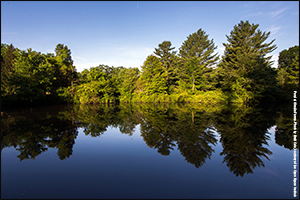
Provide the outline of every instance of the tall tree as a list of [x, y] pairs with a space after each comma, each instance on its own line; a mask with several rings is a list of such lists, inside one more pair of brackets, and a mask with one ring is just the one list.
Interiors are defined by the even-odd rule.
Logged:
[[275, 70], [271, 68], [272, 60], [270, 62], [271, 56], [265, 56], [269, 53], [273, 51], [277, 48], [273, 43], [275, 39], [268, 43], [264, 42], [268, 39], [270, 32], [262, 32], [261, 30], [257, 29], [259, 25], [251, 24], [247, 21], [242, 21], [237, 25], [235, 25], [229, 36], [226, 35], [228, 43], [227, 44], [223, 43], [225, 47], [225, 52], [219, 67], [221, 87], [224, 91], [228, 91], [239, 101], [245, 102], [256, 101], [270, 94], [274, 91], [275, 79]]
[[157, 94], [162, 93], [166, 93], [167, 87], [166, 74], [161, 62], [160, 61], [157, 57], [153, 55], [149, 55], [144, 63], [142, 67], [142, 74], [141, 79], [145, 81], [145, 88], [148, 95], [151, 95], [157, 93]]
[[209, 66], [210, 66], [216, 63], [216, 62], [219, 58], [217, 54], [218, 53], [213, 54], [215, 49], [218, 47], [214, 45], [214, 41], [213, 39], [209, 40], [208, 37], [209, 35], [204, 31], [200, 28], [197, 32], [190, 34], [187, 38], [183, 43], [181, 47], [180, 46], [179, 54], [182, 58], [186, 58], [197, 57], [200, 65]]
[[183, 63], [180, 68], [181, 70], [180, 72], [182, 81], [180, 83], [186, 82], [189, 86], [193, 92], [196, 88], [203, 91], [211, 87], [210, 86], [208, 79], [210, 79], [210, 75], [211, 67], [216, 64], [219, 57], [217, 53], [214, 54], [214, 50], [218, 47], [214, 43], [213, 39], [209, 40], [208, 34], [200, 28], [198, 31], [189, 35], [180, 48], [179, 54], [182, 59]]
[[211, 88], [212, 86], [209, 81], [210, 77], [210, 73], [213, 69], [204, 66], [204, 65], [199, 64], [199, 60], [195, 57], [191, 57], [186, 59], [181, 72], [181, 76], [184, 80], [186, 85], [187, 85], [187, 88], [191, 88], [192, 91], [196, 90], [202, 90], [206, 91], [206, 90]]
[[73, 61], [71, 57], [71, 52], [66, 45], [62, 44], [57, 44], [55, 51], [56, 56], [55, 57], [60, 65], [61, 77], [63, 82], [62, 83], [61, 87], [69, 86], [73, 85], [73, 82], [76, 77], [77, 73], [75, 67], [74, 65], [73, 67]]
[[175, 85], [178, 79], [177, 75], [176, 60], [176, 51], [172, 51], [176, 48], [175, 47], [171, 47], [172, 45], [170, 41], [163, 41], [162, 43], [158, 45], [158, 48], [155, 48], [154, 54], [158, 56], [160, 60], [165, 71], [166, 75], [167, 84], [168, 88], [172, 85]]
[[119, 90], [121, 94], [121, 101], [131, 101], [133, 93], [136, 88], [136, 86], [135, 84], [137, 80], [139, 77], [139, 72], [140, 72], [138, 68], [122, 68], [117, 79], [120, 80], [119, 86]]

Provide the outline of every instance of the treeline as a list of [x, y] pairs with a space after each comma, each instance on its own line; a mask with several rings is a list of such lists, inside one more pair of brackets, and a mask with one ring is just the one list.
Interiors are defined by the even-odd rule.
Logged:
[[224, 102], [255, 103], [263, 101], [288, 101], [292, 99], [293, 91], [298, 89], [299, 79], [299, 46], [295, 46], [281, 52], [279, 57], [278, 68], [272, 68], [271, 56], [267, 56], [278, 47], [272, 43], [276, 40], [266, 43], [271, 32], [263, 32], [258, 29], [258, 24], [251, 24], [247, 21], [240, 21], [227, 36], [227, 43], [223, 43], [225, 50], [221, 59], [215, 51], [216, 47], [213, 39], [209, 39], [207, 33], [200, 28], [197, 32], [190, 34], [179, 49], [179, 53], [175, 51], [170, 41], [164, 41], [155, 48], [153, 54], [148, 56], [140, 70], [136, 68], [112, 67], [105, 65], [100, 65], [78, 73], [72, 61], [70, 48], [62, 44], [56, 45], [55, 54], [44, 54], [30, 50], [22, 51], [10, 45], [1, 44], [1, 92], [2, 102], [9, 103], [63, 102], [76, 103], [106, 103], [129, 102], [194, 102], [215, 104]]
[[8, 104], [48, 103], [65, 101], [64, 94], [68, 87], [72, 87], [74, 80], [76, 83], [77, 77], [77, 73], [71, 58], [71, 51], [64, 45], [60, 44], [56, 45], [55, 54], [44, 54], [34, 51], [30, 48], [26, 50], [20, 50], [12, 45], [1, 44], [1, 103]]

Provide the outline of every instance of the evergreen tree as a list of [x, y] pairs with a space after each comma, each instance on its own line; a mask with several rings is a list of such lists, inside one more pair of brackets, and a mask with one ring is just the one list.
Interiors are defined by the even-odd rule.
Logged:
[[73, 81], [78, 77], [76, 77], [77, 73], [75, 67], [74, 65], [73, 67], [73, 61], [71, 57], [71, 52], [66, 45], [61, 44], [57, 44], [55, 51], [56, 56], [55, 57], [59, 64], [60, 64], [61, 78], [62, 82], [60, 86], [65, 87], [73, 85]]
[[[209, 89], [213, 86], [210, 82], [209, 80], [210, 78], [210, 74], [212, 70], [211, 68], [208, 68], [202, 65], [200, 65], [198, 60], [195, 56], [190, 58], [186, 59], [184, 65], [182, 69], [181, 76], [185, 82], [187, 88], [191, 88], [192, 91], [198, 90], [202, 90], [205, 91]], [[179, 82], [182, 83], [184, 82]]]
[[206, 67], [211, 66], [220, 58], [216, 55], [218, 54], [213, 54], [215, 49], [217, 48], [214, 43], [213, 39], [209, 40], [208, 37], [209, 35], [204, 31], [200, 28], [197, 32], [194, 33], [189, 35], [180, 48], [179, 54], [182, 58], [186, 58], [197, 57], [200, 65], [204, 65]]
[[276, 49], [276, 45], [271, 45], [276, 40], [272, 40], [269, 44], [264, 42], [269, 38], [270, 32], [262, 32], [261, 30], [257, 29], [259, 25], [250, 24], [248, 21], [242, 21], [237, 25], [235, 25], [229, 36], [226, 35], [228, 43], [227, 44], [223, 43], [225, 47], [225, 52], [219, 67], [220, 81], [223, 91], [229, 91], [237, 101], [244, 102], [261, 99], [262, 97], [266, 97], [274, 92], [275, 80], [275, 71], [271, 66], [272, 62], [270, 60], [272, 56], [265, 56]]
[[[177, 80], [178, 82], [176, 63], [176, 51], [171, 51], [176, 48], [170, 46], [172, 45], [170, 41], [163, 41], [162, 43], [157, 46], [160, 48], [155, 48], [154, 54], [158, 56], [161, 62], [166, 74], [166, 77], [168, 89], [173, 85], [176, 85]], [[168, 92], [170, 93], [169, 89]]]
[[146, 82], [145, 83], [145, 89], [147, 94], [150, 95], [155, 94], [166, 93], [167, 88], [166, 73], [160, 61], [156, 56], [152, 55], [151, 55], [149, 56], [148, 56], [142, 67], [142, 74], [141, 79]]
[[139, 72], [140, 72], [138, 68], [122, 68], [118, 77], [119, 82], [120, 80], [119, 86], [119, 90], [121, 95], [122, 101], [130, 101], [132, 98], [133, 93], [136, 88], [135, 84], [137, 80], [139, 77]]
[[213, 39], [209, 40], [208, 38], [208, 34], [200, 28], [197, 32], [189, 35], [180, 48], [179, 54], [181, 58], [181, 66], [179, 67], [180, 71], [180, 76], [181, 80], [179, 81], [181, 85], [180, 88], [184, 88], [191, 89], [193, 92], [195, 89], [202, 90], [206, 90], [211, 88], [212, 84], [209, 83], [210, 77], [210, 73], [212, 69], [211, 67], [216, 64], [219, 57], [216, 52], [214, 55], [214, 50], [217, 48], [214, 43]]

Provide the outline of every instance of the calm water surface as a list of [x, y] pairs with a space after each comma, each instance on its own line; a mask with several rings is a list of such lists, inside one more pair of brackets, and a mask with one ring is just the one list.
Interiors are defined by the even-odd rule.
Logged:
[[[231, 198], [268, 198], [293, 199], [293, 109], [291, 104], [283, 106], [253, 107], [226, 106], [214, 107], [204, 107], [192, 104], [146, 104], [122, 105], [106, 105], [54, 106], [2, 111], [1, 116], [1, 198], [7, 199], [32, 198], [36, 199], [45, 198], [70, 198], [93, 199], [110, 198], [211, 198], [216, 199]], [[299, 146], [297, 146], [297, 163], [299, 163]], [[297, 180], [297, 195], [299, 195], [299, 184]]]

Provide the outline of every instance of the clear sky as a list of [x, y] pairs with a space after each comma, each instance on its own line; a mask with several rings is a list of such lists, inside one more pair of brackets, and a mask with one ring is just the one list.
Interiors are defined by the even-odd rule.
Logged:
[[275, 43], [278, 47], [272, 54], [277, 66], [278, 55], [280, 51], [299, 44], [299, 1], [177, 1], [58, 1], [1, 1], [1, 43], [12, 44], [19, 49], [24, 50], [31, 48], [36, 51], [44, 53], [53, 53], [57, 43], [66, 44], [71, 51], [71, 55], [78, 72], [103, 64], [116, 67], [120, 66], [127, 67], [141, 67], [148, 56], [164, 41], [170, 41], [177, 51], [188, 36], [201, 28], [209, 35], [209, 39], [213, 39], [218, 48], [217, 52], [222, 56], [224, 49], [223, 43], [227, 43], [226, 35], [230, 35], [230, 30], [242, 20], [259, 25], [261, 31], [271, 32], [268, 42], [276, 38]]

